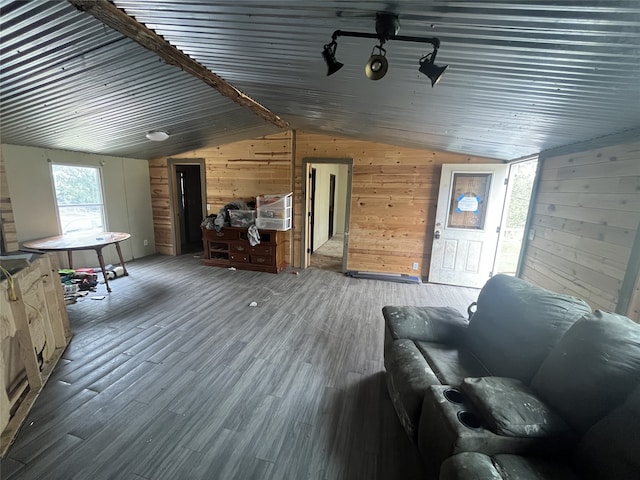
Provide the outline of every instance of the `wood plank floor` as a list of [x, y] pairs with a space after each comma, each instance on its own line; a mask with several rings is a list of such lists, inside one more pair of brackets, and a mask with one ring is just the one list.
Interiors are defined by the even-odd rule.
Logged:
[[324, 270], [329, 270], [337, 272], [342, 272], [344, 234], [336, 234], [313, 252], [310, 256], [310, 266]]
[[190, 254], [179, 257], [151, 256], [128, 264], [130, 276], [111, 281], [113, 292], [103, 300], [85, 299], [68, 307], [74, 337], [0, 467], [2, 480], [109, 479], [128, 480], [195, 479], [330, 479], [361, 480], [426, 479], [416, 449], [408, 440], [398, 422], [383, 383], [383, 305], [451, 305], [466, 313], [466, 306], [477, 297], [477, 290], [426, 284], [419, 285], [350, 278], [338, 273], [310, 268], [295, 275], [285, 272], [277, 275], [204, 266]]

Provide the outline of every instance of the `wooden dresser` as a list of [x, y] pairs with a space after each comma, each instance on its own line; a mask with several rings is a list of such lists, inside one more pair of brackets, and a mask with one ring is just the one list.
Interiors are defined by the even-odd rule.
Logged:
[[284, 231], [268, 230], [259, 230], [260, 238], [260, 244], [253, 246], [249, 245], [247, 227], [225, 227], [219, 232], [202, 227], [204, 254], [203, 262], [207, 265], [225, 267], [274, 273], [278, 273], [285, 268]]

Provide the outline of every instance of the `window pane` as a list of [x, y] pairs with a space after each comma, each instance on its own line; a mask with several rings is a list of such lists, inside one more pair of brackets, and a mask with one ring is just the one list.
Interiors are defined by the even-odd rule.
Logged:
[[52, 165], [52, 171], [59, 217], [62, 234], [85, 232], [105, 231], [104, 220], [104, 214], [101, 191], [100, 173], [98, 168], [90, 167], [82, 167], [63, 165]]
[[487, 198], [490, 189], [492, 174], [488, 173], [481, 174], [461, 173], [454, 173], [451, 195], [451, 202], [449, 210], [448, 223], [448, 228], [455, 228], [481, 230], [484, 229], [485, 218], [487, 203]]
[[59, 206], [64, 205], [91, 204], [102, 204], [99, 174], [98, 169], [90, 167], [81, 167], [62, 165], [52, 165], [57, 202]]
[[63, 234], [86, 231], [104, 231], [102, 210], [102, 206], [60, 206], [59, 209], [60, 222]]

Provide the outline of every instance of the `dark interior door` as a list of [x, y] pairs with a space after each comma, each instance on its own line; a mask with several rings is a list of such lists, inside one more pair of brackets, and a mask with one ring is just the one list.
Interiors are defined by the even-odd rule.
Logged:
[[312, 167], [310, 176], [311, 180], [310, 203], [310, 210], [309, 214], [310, 218], [310, 253], [314, 253], [314, 233], [315, 211], [315, 203], [316, 181], [316, 169]]
[[330, 181], [329, 204], [329, 213], [328, 238], [330, 239], [334, 234], [334, 216], [335, 204], [336, 182], [336, 176], [330, 173]]
[[186, 253], [196, 251], [202, 249], [201, 232], [200, 225], [202, 221], [202, 203], [200, 165], [176, 165], [176, 177], [178, 214], [180, 226], [181, 249], [181, 253]]

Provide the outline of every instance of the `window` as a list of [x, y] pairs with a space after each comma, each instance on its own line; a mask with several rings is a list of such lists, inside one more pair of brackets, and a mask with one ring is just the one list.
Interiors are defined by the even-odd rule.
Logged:
[[53, 164], [52, 171], [59, 221], [62, 234], [85, 233], [104, 231], [104, 211], [100, 170], [95, 167], [87, 167]]
[[453, 174], [453, 182], [447, 227], [467, 229], [484, 230], [485, 219], [487, 206], [487, 200], [491, 187], [492, 173], [459, 173], [457, 172]]

